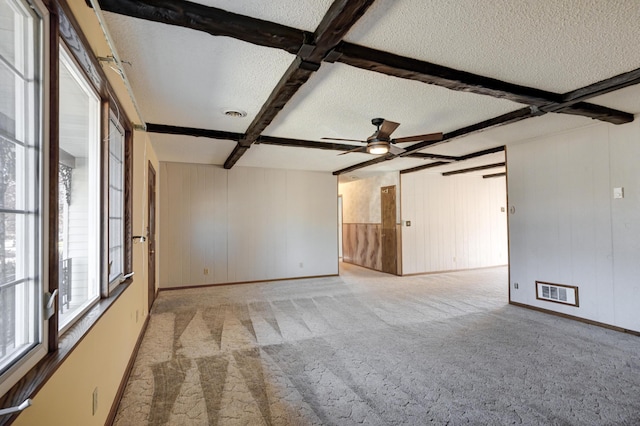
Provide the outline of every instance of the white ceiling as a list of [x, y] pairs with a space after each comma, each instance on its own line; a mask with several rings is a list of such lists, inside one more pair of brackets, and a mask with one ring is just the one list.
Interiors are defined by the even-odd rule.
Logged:
[[640, 67], [638, 23], [640, 16], [640, 0], [630, 0], [401, 0], [376, 1], [368, 12], [354, 27], [346, 38], [350, 42], [514, 83], [556, 92], [566, 92]]
[[[640, 67], [639, 0], [456, 0], [377, 0], [346, 36], [349, 42], [539, 89], [563, 93]], [[121, 58], [133, 65], [126, 69], [145, 122], [244, 133], [296, 56], [282, 51], [193, 30], [106, 13], [107, 23]], [[355, 68], [341, 63], [323, 63], [264, 131], [263, 135], [317, 141], [324, 137], [365, 139], [374, 131], [370, 118], [382, 117], [402, 124], [392, 135], [398, 137], [434, 132], [447, 132], [525, 107], [511, 101], [447, 89]], [[461, 155], [595, 123], [587, 118], [561, 114], [549, 114], [458, 139], [424, 151], [429, 153]], [[252, 146], [236, 164], [242, 166], [334, 171], [375, 158], [368, 154], [337, 155], [341, 152], [261, 144]], [[198, 3], [312, 32], [331, 4], [330, 0], [275, 0], [267, 3], [244, 0], [202, 0]], [[236, 144], [229, 141], [149, 133], [160, 160], [222, 165]], [[636, 86], [589, 100], [593, 103], [640, 114], [640, 89]], [[432, 160], [403, 158], [385, 162], [350, 173], [350, 177], [410, 168], [428, 163]], [[496, 162], [502, 153], [429, 171], [436, 172]], [[247, 111], [245, 118], [229, 118], [222, 113], [226, 108]]]

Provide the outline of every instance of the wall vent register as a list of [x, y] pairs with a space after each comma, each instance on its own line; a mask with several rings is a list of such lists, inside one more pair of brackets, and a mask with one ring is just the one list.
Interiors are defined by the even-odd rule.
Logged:
[[579, 307], [578, 286], [573, 286], [536, 281], [536, 298], [540, 300], [544, 300]]

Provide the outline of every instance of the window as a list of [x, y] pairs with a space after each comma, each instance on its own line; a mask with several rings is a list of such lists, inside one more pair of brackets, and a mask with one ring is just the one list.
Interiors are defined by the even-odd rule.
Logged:
[[24, 367], [24, 361], [34, 362], [34, 355], [44, 354], [42, 304], [44, 269], [42, 264], [43, 256], [42, 238], [44, 234], [42, 213], [43, 205], [42, 193], [43, 157], [41, 149], [42, 133], [42, 48], [43, 18], [23, 0], [0, 0], [0, 355], [0, 395], [11, 385], [17, 369]]
[[121, 281], [124, 271], [124, 248], [123, 244], [124, 236], [124, 150], [125, 136], [122, 128], [117, 121], [116, 117], [111, 117], [109, 129], [109, 216], [108, 224], [109, 230], [109, 255], [108, 259], [109, 283], [117, 285]]
[[100, 135], [99, 131], [100, 113], [100, 100], [80, 70], [62, 45], [60, 45], [59, 85], [60, 100], [59, 107], [60, 132], [59, 137], [59, 209], [58, 213], [59, 223], [58, 249], [59, 273], [59, 326], [62, 331], [90, 307], [100, 296], [100, 204]]

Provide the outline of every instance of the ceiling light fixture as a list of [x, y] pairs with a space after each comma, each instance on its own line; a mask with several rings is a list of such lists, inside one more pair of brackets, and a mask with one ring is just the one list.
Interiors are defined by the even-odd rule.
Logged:
[[374, 155], [378, 155], [385, 154], [389, 152], [389, 142], [387, 141], [382, 141], [378, 140], [380, 141], [373, 141], [368, 143], [367, 148], [367, 152]]
[[237, 109], [227, 109], [223, 111], [224, 115], [234, 118], [242, 118], [247, 116], [247, 112]]

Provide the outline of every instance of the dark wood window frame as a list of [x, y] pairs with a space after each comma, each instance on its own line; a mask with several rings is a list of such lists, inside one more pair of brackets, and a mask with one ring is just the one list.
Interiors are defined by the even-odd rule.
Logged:
[[[102, 104], [100, 117], [101, 139], [101, 213], [108, 209], [108, 135], [111, 110], [118, 111], [119, 123], [125, 131], [124, 152], [124, 273], [131, 273], [133, 264], [132, 223], [133, 127], [122, 106], [114, 96], [105, 74], [93, 54], [89, 44], [65, 0], [44, 0], [49, 12], [49, 33], [45, 35], [45, 42], [49, 47], [49, 140], [44, 142], [49, 145], [49, 188], [46, 201], [50, 212], [48, 223], [49, 244], [44, 254], [49, 260], [49, 276], [44, 288], [52, 292], [58, 288], [59, 269], [57, 248], [58, 230], [59, 116], [59, 43], [64, 43], [86, 78], [98, 94]], [[48, 324], [48, 354], [33, 368], [28, 372], [4, 395], [0, 397], [0, 408], [18, 405], [27, 398], [31, 398], [37, 393], [119, 297], [129, 288], [132, 280], [128, 278], [110, 291], [106, 270], [101, 270], [101, 298], [63, 334], [59, 334], [57, 300], [55, 313]], [[108, 216], [102, 214], [100, 227], [101, 269], [105, 268], [108, 257]], [[0, 426], [11, 424], [20, 413], [0, 417]]]

